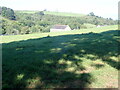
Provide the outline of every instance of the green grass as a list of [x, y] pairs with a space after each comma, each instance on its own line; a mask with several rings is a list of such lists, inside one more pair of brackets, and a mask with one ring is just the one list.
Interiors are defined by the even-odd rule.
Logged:
[[[120, 67], [119, 68], [120, 65], [118, 61], [118, 43], [120, 42], [118, 34], [120, 31], [116, 30], [117, 26], [107, 26], [109, 27], [105, 27], [90, 29], [86, 29], [86, 31], [80, 30], [72, 31], [68, 32], [46, 33], [40, 34], [42, 33], [36, 34], [25, 35], [7, 36], [2, 36], [2, 46], [3, 58], [2, 62], [3, 80], [3, 88], [50, 88], [69, 87], [73, 88], [76, 87], [81, 88], [79, 87], [96, 88], [118, 88], [118, 71]], [[50, 37], [47, 37], [49, 33]], [[92, 31], [93, 33], [88, 33]]]
[[[54, 15], [61, 16], [65, 16], [78, 17], [85, 16], [85, 14], [72, 13], [66, 12], [60, 12], [48, 11], [44, 11], [45, 14]], [[17, 11], [17, 10], [14, 12], [21, 13], [31, 13], [29, 14], [34, 13], [39, 12], [37, 11], [33, 11], [25, 10], [21, 10]]]
[[66, 12], [58, 12], [48, 11], [44, 11], [45, 14], [55, 15], [60, 16], [66, 16], [77, 17], [81, 17], [86, 15], [83, 14], [74, 13]]
[[65, 35], [74, 34], [78, 34], [87, 33], [91, 32], [98, 33], [110, 30], [116, 30], [118, 26], [116, 25], [111, 25], [113, 26], [108, 26], [96, 28], [84, 29], [76, 30], [61, 32], [57, 32], [43, 33], [37, 33], [25, 35], [21, 35], [7, 36], [0, 36], [1, 38], [0, 43], [6, 43], [16, 41], [25, 40], [29, 39], [40, 38], [48, 36], [48, 35], [53, 36]]
[[88, 28], [95, 28], [96, 26], [97, 25], [86, 23], [82, 24], [84, 25]]
[[15, 12], [20, 13], [30, 13], [30, 14], [38, 12], [37, 10], [32, 11], [30, 10], [15, 10]]

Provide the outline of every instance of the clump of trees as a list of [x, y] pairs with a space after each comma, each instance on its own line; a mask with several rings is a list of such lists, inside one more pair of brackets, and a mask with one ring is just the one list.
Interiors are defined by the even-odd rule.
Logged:
[[94, 16], [96, 15], [92, 12], [91, 12], [87, 15]]
[[2, 15], [2, 16], [7, 18], [11, 20], [15, 20], [16, 19], [15, 14], [13, 9], [5, 7], [0, 7], [0, 15]]
[[[6, 7], [0, 7], [0, 16], [4, 17], [3, 18], [0, 22], [0, 24], [2, 28], [0, 28], [0, 33], [3, 34], [15, 34], [13, 35], [20, 34], [26, 34], [39, 32], [43, 33], [41, 32], [49, 32], [51, 27], [56, 24], [60, 24], [69, 25], [74, 31], [74, 29], [89, 28], [91, 28], [86, 25], [90, 24], [94, 26], [95, 25], [112, 25], [117, 24], [117, 21], [115, 21], [111, 19], [107, 19], [97, 16], [94, 15], [94, 13], [89, 13], [91, 14], [81, 17], [74, 17], [62, 16], [50, 15], [44, 14], [44, 11], [40, 11], [35, 13], [19, 13], [19, 11], [15, 12], [11, 9]], [[86, 23], [88, 24], [85, 24]]]

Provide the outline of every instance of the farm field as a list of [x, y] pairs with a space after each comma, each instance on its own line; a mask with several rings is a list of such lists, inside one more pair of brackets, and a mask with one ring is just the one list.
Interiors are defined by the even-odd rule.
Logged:
[[[48, 11], [44, 11], [44, 14], [55, 15], [60, 16], [64, 16], [77, 17], [86, 16], [84, 14], [72, 13], [64, 12], [60, 12]], [[17, 11], [15, 12], [22, 13], [31, 13], [29, 14], [34, 13], [39, 12], [37, 11], [32, 11], [22, 10], [24, 11], [20, 10], [22, 11]]]
[[75, 17], [79, 17], [86, 16], [84, 14], [72, 13], [60, 12], [54, 12], [48, 11], [44, 11], [45, 14], [55, 15], [62, 16], [66, 16]]
[[3, 88], [58, 88], [62, 87], [66, 88], [68, 87], [71, 88], [118, 88], [118, 72], [120, 64], [118, 60], [118, 43], [120, 43], [120, 38], [118, 34], [120, 32], [117, 28], [117, 24], [113, 26], [108, 26], [104, 27], [87, 29], [83, 29], [72, 31], [63, 32], [39, 33], [32, 34], [26, 35], [4, 36], [0, 36], [2, 45], [2, 66], [3, 78], [2, 83], [3, 81]]
[[34, 13], [39, 12], [37, 10], [35, 11], [31, 10], [33, 11], [29, 10], [17, 10], [14, 12], [21, 13]]

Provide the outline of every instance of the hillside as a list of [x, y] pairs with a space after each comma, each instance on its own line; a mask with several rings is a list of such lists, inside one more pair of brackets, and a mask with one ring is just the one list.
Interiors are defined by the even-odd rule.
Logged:
[[[33, 88], [37, 89], [60, 88], [118, 88], [118, 79], [119, 77], [118, 72], [120, 69], [120, 64], [118, 59], [119, 55], [118, 50], [118, 46], [120, 42], [120, 37], [119, 35], [120, 31], [118, 28], [117, 21], [111, 20], [113, 19], [108, 19], [93, 15], [85, 15], [69, 13], [58, 12], [38, 11], [15, 11], [9, 8], [4, 7], [5, 10], [3, 10], [0, 16], [1, 19], [0, 24], [0, 33], [3, 33], [0, 36], [0, 42], [2, 45], [2, 89], [12, 88], [11, 89], [17, 88], [26, 89]], [[72, 30], [68, 31], [50, 32], [50, 28], [56, 24], [69, 25]], [[96, 26], [101, 25], [101, 28]], [[13, 11], [10, 13], [9, 11]]]
[[[77, 17], [85, 16], [85, 14], [72, 13], [66, 12], [62, 12], [48, 11], [43, 11], [45, 15], [46, 14], [51, 15], [64, 16]], [[17, 10], [14, 12], [19, 13], [29, 13], [30, 14], [39, 12], [40, 11], [36, 11], [24, 10]]]
[[[50, 29], [53, 25], [58, 24], [65, 25], [69, 25], [72, 30], [81, 29], [85, 29], [94, 28], [98, 25], [103, 25], [101, 26], [108, 25], [117, 25], [117, 21], [111, 20], [113, 19], [108, 19], [97, 16], [92, 13], [92, 14], [87, 15], [71, 13], [62, 12], [58, 12], [42, 11], [15, 11], [11, 9], [6, 7], [2, 7], [3, 9], [2, 13], [1, 14], [4, 18], [2, 20], [2, 25], [3, 23], [1, 30], [0, 28], [0, 32], [2, 32], [2, 34], [12, 35], [23, 34], [29, 34], [39, 32], [41, 33], [46, 32], [50, 32]], [[10, 11], [12, 12], [9, 12]]]
[[29, 10], [15, 10], [15, 13], [29, 13], [30, 14], [38, 12], [37, 10], [31, 10], [33, 11]]
[[84, 14], [73, 13], [63, 12], [56, 12], [48, 11], [44, 11], [45, 14], [55, 15], [59, 16], [63, 16], [76, 17], [81, 17], [86, 15]]

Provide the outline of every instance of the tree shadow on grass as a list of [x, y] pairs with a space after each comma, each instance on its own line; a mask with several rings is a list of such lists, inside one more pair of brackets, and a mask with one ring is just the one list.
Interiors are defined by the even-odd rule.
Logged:
[[104, 64], [92, 64], [91, 66], [95, 67], [97, 69], [104, 67]]
[[[94, 33], [81, 34], [73, 35], [67, 35], [50, 37], [46, 37], [37, 39], [33, 39], [22, 41], [14, 42], [3, 44], [3, 60], [2, 64], [3, 72], [3, 88], [61, 88], [59, 87], [66, 88], [70, 87], [75, 88], [82, 88], [89, 87], [89, 86], [93, 81], [94, 83], [94, 78], [91, 74], [90, 72], [85, 72], [79, 73], [82, 71], [87, 69], [86, 68], [82, 63], [84, 61], [80, 58], [87, 56], [85, 55], [89, 55], [88, 59], [93, 60], [97, 58], [102, 58], [103, 61], [108, 64], [112, 67], [118, 69], [120, 68], [118, 66], [117, 68], [118, 62], [113, 60], [109, 60], [110, 55], [111, 56], [118, 56], [118, 47], [117, 49], [118, 43], [118, 39], [114, 38], [114, 36], [117, 36], [118, 31], [116, 31], [112, 30], [114, 31], [99, 33], [100, 34]], [[107, 56], [107, 61], [106, 59]]]

